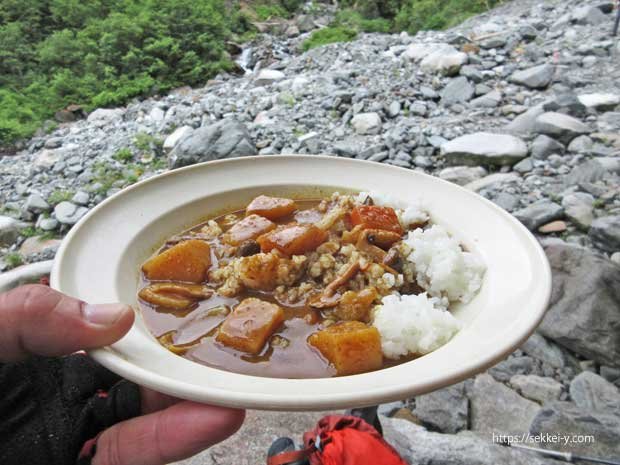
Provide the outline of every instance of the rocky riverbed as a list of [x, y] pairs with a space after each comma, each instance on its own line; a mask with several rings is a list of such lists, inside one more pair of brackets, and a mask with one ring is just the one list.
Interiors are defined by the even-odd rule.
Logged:
[[[299, 45], [309, 30], [326, 23], [325, 16], [306, 15], [280, 27], [282, 35], [261, 35], [244, 55], [244, 66], [252, 71], [243, 76], [221, 75], [200, 89], [181, 88], [164, 97], [135, 102], [122, 108], [96, 110], [83, 120], [62, 124], [50, 133], [35, 137], [17, 154], [0, 158], [0, 270], [52, 258], [62, 236], [91, 208], [122, 187], [162, 171], [202, 161], [255, 154], [318, 153], [369, 160], [427, 172], [475, 191], [513, 214], [541, 240], [552, 265], [554, 282], [551, 307], [536, 333], [511, 356], [483, 374], [452, 387], [416, 398], [381, 406], [387, 436], [412, 464], [510, 464], [556, 463], [529, 453], [492, 444], [492, 433], [593, 435], [594, 442], [540, 443], [542, 447], [604, 457], [620, 456], [620, 111], [620, 45], [610, 34], [613, 22], [612, 1], [521, 1], [513, 1], [450, 30], [407, 34], [362, 34], [355, 42], [329, 45], [300, 54]], [[192, 463], [263, 464], [261, 453], [277, 434], [303, 432], [315, 418], [310, 416], [252, 413], [250, 422], [237, 436], [194, 459]]]

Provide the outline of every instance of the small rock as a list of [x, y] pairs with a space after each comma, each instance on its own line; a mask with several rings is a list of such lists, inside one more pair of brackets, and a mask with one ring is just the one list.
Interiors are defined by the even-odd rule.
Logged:
[[466, 77], [460, 76], [452, 79], [440, 93], [442, 102], [446, 105], [451, 105], [457, 103], [462, 103], [471, 100], [474, 94], [474, 89]]
[[459, 137], [443, 144], [441, 147], [441, 152], [450, 164], [455, 164], [476, 165], [480, 164], [497, 165], [511, 165], [519, 161], [527, 155], [527, 146], [523, 140], [517, 137], [509, 135], [480, 132]]
[[184, 138], [193, 131], [193, 128], [189, 126], [182, 126], [175, 129], [171, 134], [167, 136], [163, 143], [162, 149], [166, 152], [170, 151], [175, 146], [178, 141]]
[[446, 433], [454, 433], [467, 428], [468, 418], [468, 400], [465, 394], [465, 387], [463, 383], [459, 383], [450, 387], [438, 390], [428, 394], [416, 397], [414, 413], [416, 417], [420, 419], [424, 425], [436, 430]]
[[541, 104], [536, 106], [531, 108], [516, 117], [512, 122], [505, 126], [505, 130], [510, 133], [528, 135], [535, 131], [536, 119], [545, 112]]
[[53, 218], [42, 218], [38, 223], [38, 227], [41, 229], [45, 231], [50, 231], [54, 230], [58, 227], [58, 223], [59, 224], [57, 220]]
[[546, 88], [551, 82], [555, 73], [555, 66], [548, 64], [544, 64], [516, 72], [511, 75], [509, 80], [514, 83], [523, 85], [529, 87], [529, 88], [540, 89]]
[[611, 253], [620, 251], [620, 215], [614, 215], [612, 216], [599, 217], [592, 222], [589, 232], [589, 236], [594, 244], [596, 246], [602, 250]]
[[570, 116], [561, 113], [551, 112], [547, 112], [539, 116], [536, 120], [536, 130], [540, 133], [548, 135], [557, 139], [563, 143], [567, 144], [576, 137], [582, 134], [586, 134], [590, 132], [590, 129], [580, 121]]
[[542, 403], [555, 400], [559, 400], [560, 395], [562, 392], [562, 385], [553, 379], [534, 375], [515, 375], [510, 379], [510, 383], [520, 394], [526, 398]]
[[565, 151], [564, 145], [552, 138], [545, 135], [539, 135], [533, 140], [531, 148], [531, 156], [536, 159], [543, 160], [548, 158], [548, 156], [555, 153], [561, 154]]
[[458, 73], [462, 65], [466, 63], [468, 58], [467, 54], [456, 50], [456, 49], [450, 46], [444, 46], [429, 54], [422, 59], [420, 66], [425, 72], [438, 72], [448, 76], [452, 76]]
[[500, 185], [519, 182], [521, 178], [514, 173], [494, 173], [469, 183], [466, 185], [464, 187], [475, 192], [477, 192], [485, 188], [492, 186]]
[[351, 123], [355, 130], [357, 134], [363, 135], [372, 134], [377, 134], [380, 132], [382, 125], [381, 119], [378, 113], [371, 112], [373, 113], [360, 113], [354, 116]]
[[567, 148], [569, 152], [574, 153], [587, 153], [591, 151], [593, 147], [593, 142], [591, 138], [585, 135], [582, 135], [577, 137], [571, 141]]
[[607, 171], [601, 162], [596, 159], [591, 159], [574, 167], [571, 171], [565, 178], [565, 186], [570, 187], [577, 185], [582, 185], [585, 183], [593, 183], [603, 178], [607, 172]]
[[513, 170], [521, 174], [527, 173], [533, 170], [534, 166], [533, 161], [531, 157], [527, 157], [517, 163], [513, 166]]
[[507, 382], [515, 375], [520, 374], [531, 374], [536, 372], [537, 368], [534, 359], [528, 356], [518, 356], [514, 357], [510, 357], [500, 362], [487, 371], [498, 381]]
[[459, 185], [463, 186], [481, 178], [487, 174], [487, 170], [479, 166], [474, 167], [466, 166], [454, 166], [445, 168], [439, 172], [438, 176], [442, 179], [446, 180]]
[[535, 331], [521, 347], [522, 351], [530, 356], [542, 361], [551, 366], [557, 368], [564, 368], [567, 364], [567, 360], [565, 354], [561, 348], [546, 339], [539, 333]]
[[26, 201], [24, 206], [26, 210], [35, 213], [41, 213], [50, 210], [50, 205], [38, 194], [34, 193], [29, 195]]
[[43, 239], [37, 236], [27, 238], [20, 246], [19, 252], [22, 256], [26, 256], [51, 250], [56, 250], [59, 246], [61, 242], [59, 239]]
[[165, 111], [158, 107], [153, 107], [149, 113], [148, 117], [151, 121], [156, 122], [158, 123], [163, 121], [165, 116]]
[[63, 201], [56, 205], [54, 209], [54, 213], [58, 221], [63, 224], [72, 225], [76, 223], [89, 210], [84, 207], [79, 207], [73, 203], [67, 201]]
[[392, 101], [389, 106], [388, 109], [388, 113], [389, 117], [394, 118], [398, 116], [400, 114], [401, 110], [401, 105], [399, 101]]
[[501, 102], [502, 98], [502, 94], [496, 90], [487, 93], [475, 99], [471, 100], [470, 105], [474, 107], [490, 108], [494, 108], [498, 106]]
[[88, 115], [87, 120], [88, 122], [93, 124], [98, 127], [102, 127], [107, 125], [111, 123], [116, 120], [121, 120], [125, 110], [119, 109], [111, 109], [99, 108], [94, 111]]
[[620, 95], [613, 94], [609, 93], [594, 93], [592, 94], [585, 94], [579, 95], [578, 99], [582, 104], [588, 108], [597, 110], [598, 111], [604, 111], [613, 110], [616, 106], [620, 104]]
[[567, 226], [565, 222], [560, 220], [557, 220], [543, 225], [538, 228], [538, 232], [545, 234], [558, 233], [563, 232], [567, 230]]
[[579, 192], [575, 193], [567, 194], [562, 199], [562, 205], [565, 211], [565, 215], [577, 226], [582, 229], [588, 230], [593, 220], [593, 207], [595, 199], [591, 194]]
[[281, 80], [285, 78], [285, 74], [281, 71], [270, 69], [263, 69], [259, 71], [259, 72], [254, 81], [257, 86], [264, 86], [269, 85], [277, 81]]
[[549, 200], [541, 200], [530, 205], [514, 213], [514, 216], [526, 226], [529, 230], [533, 231], [544, 224], [556, 219], [561, 218], [564, 212], [561, 206]]
[[573, 401], [578, 407], [589, 410], [599, 411], [614, 412], [620, 418], [620, 390], [614, 385], [597, 374], [588, 371], [584, 371], [577, 376], [571, 381], [570, 388], [570, 395]]
[[72, 202], [79, 205], [87, 205], [89, 202], [90, 196], [87, 192], [81, 191], [77, 191], [73, 196], [71, 200], [71, 202]]
[[477, 67], [470, 65], [465, 65], [461, 67], [459, 74], [467, 78], [475, 83], [480, 83], [483, 79], [483, 75], [481, 71]]
[[495, 204], [507, 211], [510, 212], [514, 211], [519, 205], [520, 202], [518, 196], [505, 192], [499, 192], [492, 200]]
[[48, 139], [47, 139], [44, 144], [44, 148], [49, 149], [53, 149], [61, 147], [63, 143], [63, 139], [60, 137], [52, 137]]
[[0, 216], [0, 246], [4, 245], [8, 246], [14, 243], [17, 239], [19, 237], [20, 231], [28, 226], [28, 224], [10, 217], [6, 216]]
[[168, 163], [171, 168], [176, 168], [193, 164], [204, 161], [252, 155], [257, 153], [256, 147], [250, 136], [246, 127], [241, 123], [231, 119], [226, 119], [210, 125], [201, 127], [191, 132], [181, 139], [177, 143], [168, 155]]
[[528, 431], [530, 424], [540, 410], [539, 405], [522, 397], [514, 391], [503, 384], [495, 380], [487, 373], [476, 376], [470, 397], [471, 421], [471, 430], [483, 435], [488, 439], [492, 438], [493, 434], [510, 434], [519, 435]]

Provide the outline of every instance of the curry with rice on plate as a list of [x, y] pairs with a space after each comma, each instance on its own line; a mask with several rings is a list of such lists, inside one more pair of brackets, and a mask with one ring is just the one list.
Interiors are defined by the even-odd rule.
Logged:
[[482, 284], [485, 267], [478, 255], [468, 251], [440, 225], [432, 224], [429, 214], [418, 204], [409, 204], [372, 191], [355, 195], [334, 194], [327, 198], [295, 200], [262, 195], [252, 200], [245, 209], [222, 215], [170, 238], [156, 254], [141, 266], [142, 278], [138, 294], [140, 308], [149, 329], [167, 349], [190, 360], [224, 370], [258, 376], [290, 378], [312, 378], [351, 375], [377, 370], [409, 361], [434, 350], [447, 342], [460, 328], [460, 323], [450, 312], [451, 303], [471, 301]]

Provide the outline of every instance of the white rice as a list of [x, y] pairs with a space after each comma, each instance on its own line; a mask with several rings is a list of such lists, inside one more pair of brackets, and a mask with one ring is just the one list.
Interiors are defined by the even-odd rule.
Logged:
[[433, 297], [445, 297], [450, 301], [469, 302], [480, 288], [486, 267], [479, 257], [472, 253], [464, 252], [455, 238], [451, 237], [443, 227], [438, 225], [434, 225], [425, 230], [419, 228], [409, 234], [403, 242], [412, 250], [407, 259], [415, 265], [417, 283], [422, 287]]
[[[375, 308], [373, 324], [380, 333], [383, 353], [387, 358], [396, 358], [409, 354], [426, 354], [447, 343], [461, 327], [460, 323], [448, 310], [449, 303], [454, 301], [469, 302], [480, 288], [486, 267], [479, 257], [472, 253], [463, 251], [457, 239], [451, 236], [442, 226], [434, 225], [426, 229], [419, 228], [410, 232], [403, 242], [410, 252], [406, 258], [414, 265], [417, 283], [427, 292], [417, 295], [404, 295], [394, 294], [384, 297], [381, 304]], [[356, 200], [362, 204], [370, 195], [375, 205], [393, 207], [396, 211], [404, 228], [429, 221], [430, 217], [420, 201], [412, 204], [383, 193], [373, 191], [360, 193]]]
[[382, 349], [385, 356], [394, 359], [409, 353], [418, 354], [426, 354], [438, 348], [448, 342], [461, 327], [460, 323], [450, 312], [446, 310], [441, 300], [435, 297], [430, 297], [425, 293], [417, 295], [388, 295], [382, 299], [382, 304], [375, 311], [373, 324], [380, 333]]

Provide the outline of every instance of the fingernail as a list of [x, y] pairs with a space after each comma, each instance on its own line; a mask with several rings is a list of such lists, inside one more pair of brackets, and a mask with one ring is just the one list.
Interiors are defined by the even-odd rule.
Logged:
[[86, 320], [93, 324], [110, 326], [120, 319], [125, 312], [132, 310], [129, 306], [122, 304], [100, 304], [96, 305], [86, 304], [83, 308], [83, 313]]

